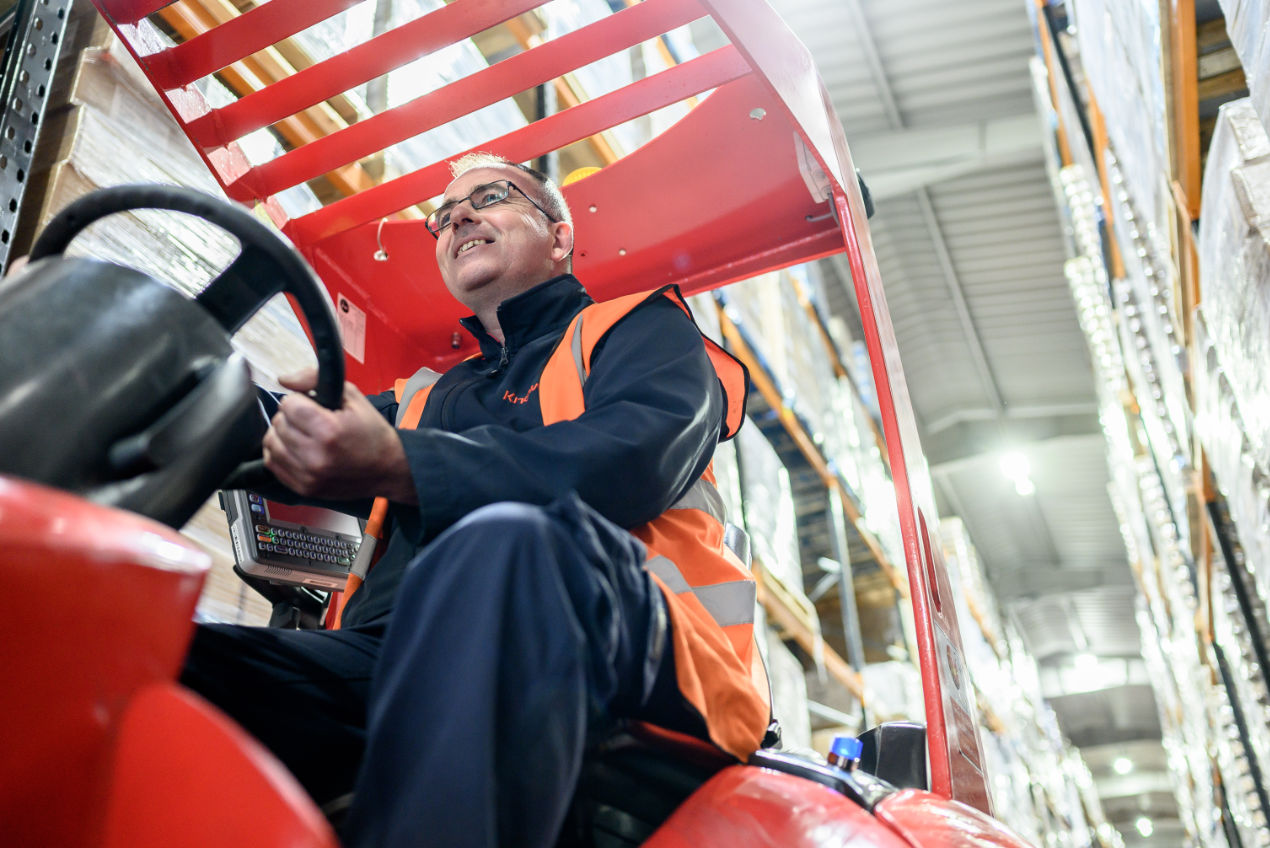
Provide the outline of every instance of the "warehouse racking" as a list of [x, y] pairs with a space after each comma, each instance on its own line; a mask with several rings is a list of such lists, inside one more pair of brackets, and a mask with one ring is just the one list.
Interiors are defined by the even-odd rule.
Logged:
[[1267, 109], [1265, 64], [1261, 57], [1270, 10], [1258, 2], [1128, 4], [1078, 0], [1030, 4], [1036, 29], [1035, 91], [1051, 131], [1050, 174], [1068, 232], [1067, 275], [1096, 370], [1113, 499], [1140, 592], [1138, 618], [1183, 823], [1193, 843], [1208, 846], [1268, 845], [1267, 746], [1266, 556], [1265, 299], [1267, 244], [1263, 238]]

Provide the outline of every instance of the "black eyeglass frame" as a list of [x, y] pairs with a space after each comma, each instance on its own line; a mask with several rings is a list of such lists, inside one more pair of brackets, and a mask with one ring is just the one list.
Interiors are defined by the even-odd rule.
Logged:
[[[425, 228], [434, 238], [439, 240], [440, 233], [450, 224], [438, 224], [435, 230], [432, 223], [439, 220], [440, 213], [447, 211], [451, 214], [461, 204], [467, 201], [474, 210], [483, 209], [506, 201], [510, 197], [512, 188], [523, 197], [552, 223], [559, 222], [528, 194], [509, 178], [479, 185], [467, 196], [445, 203], [429, 214], [425, 220]], [[492, 186], [504, 185], [508, 186], [502, 197], [478, 205], [477, 195]]]

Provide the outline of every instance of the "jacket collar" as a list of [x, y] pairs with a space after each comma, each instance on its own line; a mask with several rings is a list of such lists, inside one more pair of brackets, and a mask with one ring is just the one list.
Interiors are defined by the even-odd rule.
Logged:
[[[497, 317], [509, 351], [516, 350], [533, 340], [548, 334], [560, 334], [580, 310], [593, 302], [579, 281], [569, 273], [550, 279], [504, 301], [498, 306]], [[479, 343], [482, 355], [487, 358], [498, 358], [505, 347], [486, 332], [484, 327], [477, 317], [474, 315], [461, 319], [460, 323]]]

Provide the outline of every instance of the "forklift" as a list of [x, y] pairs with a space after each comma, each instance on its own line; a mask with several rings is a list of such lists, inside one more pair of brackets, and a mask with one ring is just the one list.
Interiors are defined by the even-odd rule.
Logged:
[[[669, 283], [690, 294], [844, 252], [856, 291], [896, 496], [923, 689], [925, 724], [882, 725], [866, 734], [854, 769], [766, 748], [741, 765], [706, 744], [639, 729], [586, 772], [613, 784], [593, 845], [1024, 846], [992, 813], [953, 598], [936, 533], [937, 516], [867, 223], [867, 208], [842, 128], [806, 50], [764, 0], [655, 0], [615, 5], [612, 14], [256, 165], [236, 145], [239, 138], [536, 8], [537, 0], [455, 0], [218, 108], [211, 107], [194, 83], [354, 5], [350, 0], [276, 0], [256, 5], [175, 45], [156, 44], [146, 24], [169, 0], [92, 0], [135, 59], [234, 205], [184, 188], [124, 185], [87, 195], [59, 212], [38, 237], [26, 267], [0, 286], [0, 447], [0, 537], [6, 545], [0, 636], [12, 668], [2, 713], [12, 741], [0, 752], [0, 823], [16, 845], [337, 845], [331, 825], [280, 764], [232, 721], [175, 683], [209, 559], [175, 532], [225, 482], [224, 468], [248, 480], [264, 429], [248, 365], [229, 338], [275, 294], [285, 294], [304, 324], [318, 360], [317, 402], [337, 406], [345, 380], [380, 387], [425, 365], [440, 372], [473, 353], [473, 342], [457, 332], [461, 309], [443, 290], [420, 219], [399, 213], [438, 196], [449, 179], [444, 161], [358, 188], [314, 211], [292, 214], [281, 193], [600, 59], [708, 18], [726, 44], [494, 138], [472, 138], [470, 148], [529, 162], [685, 99], [694, 103], [684, 116], [636, 150], [564, 185], [576, 218], [575, 271], [598, 302]], [[136, 269], [63, 255], [74, 237], [100, 218], [136, 209], [166, 209], [202, 217], [237, 239], [240, 254], [192, 300]], [[364, 350], [347, 356], [333, 302], [365, 314]], [[641, 810], [621, 808], [628, 786], [652, 787], [658, 800]]]

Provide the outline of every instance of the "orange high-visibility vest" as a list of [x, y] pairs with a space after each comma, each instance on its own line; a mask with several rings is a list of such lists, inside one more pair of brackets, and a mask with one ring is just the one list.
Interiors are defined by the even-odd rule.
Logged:
[[[654, 520], [630, 530], [650, 551], [645, 566], [664, 594], [671, 622], [677, 680], [680, 692], [704, 718], [711, 739], [718, 747], [743, 760], [759, 748], [770, 721], [767, 681], [754, 639], [756, 585], [750, 572], [724, 544], [724, 504], [716, 488], [711, 466], [681, 499]], [[590, 373], [591, 356], [597, 344], [623, 316], [654, 297], [667, 296], [691, 318], [691, 313], [676, 287], [669, 287], [590, 305], [576, 315], [544, 367], [537, 389], [544, 426], [579, 417], [585, 410], [583, 386]], [[748, 376], [743, 365], [703, 335], [703, 340], [725, 394], [725, 437], [734, 436], [743, 422]], [[414, 413], [397, 426], [415, 427], [436, 375], [421, 380], [416, 377], [396, 382], [397, 399]]]
[[[752, 575], [724, 543], [725, 506], [716, 488], [711, 466], [683, 497], [660, 516], [629, 531], [646, 544], [650, 553], [645, 566], [663, 591], [671, 619], [677, 679], [681, 693], [704, 717], [712, 741], [741, 760], [759, 748], [770, 719], [766, 682], [754, 643], [756, 588]], [[544, 425], [578, 417], [585, 409], [582, 388], [590, 372], [592, 350], [624, 315], [654, 297], [665, 295], [692, 317], [677, 288], [669, 287], [653, 292], [639, 293], [588, 306], [576, 316], [544, 368], [539, 384], [539, 399]], [[748, 376], [743, 365], [703, 335], [704, 343], [725, 394], [725, 436], [735, 435], [743, 422]]]

